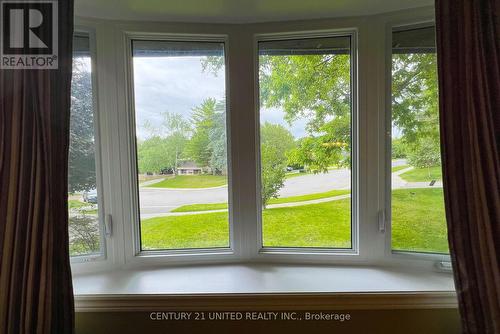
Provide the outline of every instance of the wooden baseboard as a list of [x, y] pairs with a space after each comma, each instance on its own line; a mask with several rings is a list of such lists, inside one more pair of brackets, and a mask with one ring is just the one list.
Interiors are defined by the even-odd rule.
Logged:
[[75, 307], [77, 312], [111, 312], [122, 311], [126, 312], [166, 310], [185, 311], [212, 311], [279, 310], [366, 310], [389, 309], [420, 309], [457, 308], [457, 301], [455, 292], [417, 292], [387, 293], [327, 293], [321, 294], [317, 293], [311, 294], [230, 294], [190, 295], [83, 295], [75, 296]]

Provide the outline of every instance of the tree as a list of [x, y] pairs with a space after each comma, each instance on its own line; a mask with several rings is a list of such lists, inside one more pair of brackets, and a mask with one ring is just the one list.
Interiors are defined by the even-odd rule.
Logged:
[[175, 147], [172, 146], [167, 138], [163, 138], [157, 135], [154, 136], [142, 141], [138, 141], [137, 145], [138, 149], [138, 168], [140, 173], [153, 173], [158, 174], [165, 169], [175, 169], [176, 162]]
[[434, 140], [429, 137], [419, 137], [417, 141], [411, 146], [408, 156], [409, 163], [413, 166], [419, 168], [428, 168], [428, 176], [431, 177], [430, 167], [436, 166], [440, 165], [440, 152], [439, 141]]
[[211, 152], [210, 162], [209, 166], [210, 166], [214, 174], [222, 174], [227, 173], [227, 150], [226, 127], [226, 118], [225, 107], [223, 103], [219, 103], [217, 106], [217, 112], [213, 116], [212, 128], [209, 131], [209, 143], [208, 147]]
[[307, 136], [301, 139], [297, 147], [289, 155], [290, 164], [307, 166], [311, 170], [315, 172], [327, 172], [330, 165], [350, 165], [351, 128], [350, 123], [350, 61], [348, 55], [332, 55], [261, 56], [260, 60], [262, 65], [260, 69], [261, 105], [268, 108], [277, 107], [282, 108], [285, 113], [285, 120], [291, 124], [300, 117], [308, 120], [306, 128]]
[[209, 132], [213, 126], [213, 121], [216, 105], [216, 99], [209, 98], [204, 100], [200, 106], [193, 108], [191, 116], [191, 124], [193, 127], [193, 134], [186, 148], [187, 154], [201, 166], [208, 166], [210, 162], [211, 156]]
[[437, 75], [436, 58], [435, 54], [425, 53], [416, 53], [414, 54], [399, 54], [393, 55], [392, 79], [392, 102], [393, 126], [399, 129], [402, 134], [401, 138], [393, 140], [393, 155], [396, 151], [400, 156], [407, 156], [411, 165], [419, 168], [428, 167], [430, 177], [430, 167], [440, 165], [439, 128]]
[[339, 117], [334, 120], [323, 125], [316, 134], [312, 134], [299, 140], [298, 147], [289, 154], [289, 160], [297, 164], [301, 164], [307, 167], [311, 171], [315, 173], [320, 172], [327, 172], [329, 167], [333, 165], [350, 167], [350, 120], [348, 117]]
[[149, 122], [145, 123], [144, 128], [148, 133], [148, 137], [143, 140], [138, 140], [137, 146], [138, 150], [138, 168], [140, 173], [160, 173], [165, 170], [169, 170], [176, 171], [178, 163], [183, 157], [185, 147], [188, 140], [191, 129], [188, 122], [179, 114], [166, 112], [162, 113], [163, 121], [156, 127]]
[[393, 55], [392, 70], [392, 112], [393, 126], [398, 128], [402, 132], [402, 137], [406, 143], [411, 144], [416, 143], [419, 137], [424, 136], [439, 139], [438, 102], [437, 75], [436, 55], [429, 53], [416, 53], [414, 54], [397, 54]]
[[[282, 109], [285, 114], [285, 120], [291, 124], [298, 119], [303, 118], [307, 119], [307, 136], [299, 141], [299, 147], [289, 154], [294, 164], [303, 164], [315, 171], [326, 171], [329, 164], [350, 165], [351, 140], [350, 61], [349, 56], [344, 54], [330, 54], [326, 55], [283, 55], [277, 56], [261, 55], [259, 59], [261, 65], [259, 69], [260, 99], [261, 105], [267, 108], [275, 107]], [[420, 142], [417, 137], [426, 137], [439, 142], [437, 96], [436, 55], [431, 53], [417, 53], [413, 54], [393, 54], [392, 83], [393, 126], [401, 131], [403, 141], [409, 145], [416, 145]], [[213, 70], [221, 64], [207, 58], [205, 66]]]
[[261, 104], [267, 108], [276, 107], [282, 108], [285, 113], [285, 120], [291, 123], [300, 118], [308, 119], [307, 127], [309, 133], [317, 131], [329, 121], [331, 117], [345, 115], [350, 113], [350, 63], [348, 55], [338, 54], [340, 55], [304, 55], [274, 56], [262, 55], [259, 59], [261, 65], [259, 71], [261, 95], [260, 96]]
[[261, 144], [261, 196], [264, 209], [267, 207], [268, 203], [271, 198], [277, 198], [279, 190], [283, 187], [284, 183], [286, 163], [286, 160], [280, 157], [280, 153], [276, 147], [266, 144]]
[[71, 90], [70, 141], [68, 163], [68, 187], [69, 192], [87, 191], [96, 188], [95, 150], [94, 133], [93, 110], [92, 88], [91, 81], [91, 74], [82, 58], [74, 58], [73, 63], [73, 72]]
[[274, 124], [267, 122], [261, 125], [260, 133], [261, 145], [261, 167], [262, 171], [261, 175], [262, 187], [261, 189], [262, 203], [265, 209], [270, 199], [278, 197], [279, 190], [283, 187], [288, 159], [287, 154], [295, 148], [296, 144], [293, 136], [286, 128], [279, 124]]
[[227, 170], [227, 151], [226, 128], [226, 120], [225, 105], [223, 101], [217, 102], [214, 98], [210, 98], [203, 101], [201, 105], [194, 108], [191, 117], [191, 123], [193, 127], [193, 135], [187, 145], [187, 155], [201, 166], [209, 166], [214, 174], [220, 174]]
[[167, 113], [163, 113], [164, 120], [162, 124], [164, 131], [167, 135], [166, 139], [169, 147], [173, 150], [175, 159], [173, 169], [176, 173], [179, 160], [180, 160], [183, 155], [186, 144], [190, 135], [191, 129], [189, 122], [185, 120], [180, 114], [165, 112]]
[[278, 154], [281, 158], [286, 160], [287, 153], [296, 147], [295, 139], [289, 130], [288, 130], [283, 126], [279, 124], [274, 124], [266, 122], [260, 126], [260, 136], [261, 144], [271, 146], [276, 148]]

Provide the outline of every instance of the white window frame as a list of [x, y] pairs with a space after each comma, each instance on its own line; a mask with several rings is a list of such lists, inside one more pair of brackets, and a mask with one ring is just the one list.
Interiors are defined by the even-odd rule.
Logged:
[[428, 17], [420, 20], [409, 20], [389, 22], [386, 27], [386, 48], [385, 52], [386, 58], [386, 102], [385, 127], [386, 131], [385, 142], [385, 156], [384, 160], [385, 164], [385, 211], [386, 238], [385, 245], [385, 256], [389, 259], [405, 261], [411, 259], [429, 261], [435, 262], [435, 266], [440, 266], [440, 262], [451, 262], [450, 255], [442, 253], [420, 252], [397, 250], [392, 249], [392, 149], [392, 136], [391, 132], [392, 126], [392, 40], [393, 32], [408, 30], [426, 27], [435, 27], [435, 23], [432, 17]]
[[[320, 256], [326, 259], [337, 256], [354, 255], [359, 255], [359, 221], [358, 216], [359, 208], [358, 203], [359, 183], [358, 166], [359, 162], [358, 149], [358, 92], [357, 29], [334, 29], [289, 33], [276, 33], [258, 34], [254, 35], [255, 78], [254, 82], [255, 88], [255, 118], [256, 122], [255, 129], [256, 164], [257, 220], [257, 256], [261, 258], [277, 257], [278, 259], [283, 257]], [[291, 247], [263, 247], [263, 241], [261, 183], [260, 131], [259, 66], [259, 42], [320, 38], [350, 37], [350, 43], [351, 111], [351, 198], [351, 248]]]
[[[184, 261], [188, 258], [192, 261], [202, 260], [209, 261], [232, 259], [238, 251], [233, 214], [232, 195], [232, 178], [231, 141], [230, 135], [231, 123], [228, 76], [229, 71], [228, 60], [228, 36], [221, 34], [178, 34], [153, 32], [149, 33], [139, 32], [126, 32], [124, 36], [125, 46], [124, 44], [126, 67], [126, 81], [128, 92], [127, 96], [128, 124], [127, 133], [130, 161], [128, 177], [132, 197], [130, 209], [130, 215], [132, 219], [132, 228], [131, 233], [133, 246], [127, 253], [133, 253], [133, 257], [127, 257], [132, 263], [138, 260], [152, 262], [161, 261], [166, 258], [173, 262]], [[228, 182], [228, 213], [229, 235], [229, 247], [180, 249], [146, 250], [141, 250], [139, 207], [139, 195], [137, 171], [137, 161], [135, 101], [134, 88], [132, 42], [137, 40], [152, 41], [203, 42], [210, 42], [223, 43], [225, 62], [226, 111]]]
[[[93, 76], [97, 77], [94, 96], [99, 107], [97, 120], [101, 161], [101, 195], [100, 213], [112, 223], [112, 234], [106, 237], [106, 252], [103, 259], [78, 264], [72, 259], [73, 273], [101, 270], [129, 269], [147, 266], [164, 267], [187, 264], [236, 263], [258, 262], [267, 263], [295, 263], [329, 265], [371, 265], [419, 267], [423, 270], [434, 270], [436, 262], [449, 260], [449, 256], [443, 257], [432, 254], [393, 254], [390, 245], [390, 219], [385, 221], [385, 230], [380, 229], [378, 215], [389, 207], [390, 169], [387, 169], [387, 156], [390, 152], [387, 121], [390, 117], [391, 41], [393, 27], [432, 21], [434, 9], [429, 7], [379, 15], [293, 22], [258, 23], [250, 25], [112, 21], [76, 18], [76, 22], [84, 32], [90, 31], [93, 60]], [[352, 119], [352, 183], [351, 202], [352, 249], [292, 249], [262, 248], [261, 237], [259, 138], [258, 41], [267, 39], [306, 38], [345, 35], [352, 32], [351, 58], [353, 106]], [[140, 252], [137, 242], [138, 207], [135, 141], [135, 120], [130, 40], [140, 38], [150, 40], [208, 41], [223, 42], [225, 47], [226, 109], [228, 152], [228, 192], [230, 235], [230, 248], [156, 251]]]
[[98, 213], [100, 240], [100, 249], [99, 253], [78, 255], [70, 257], [70, 262], [74, 264], [106, 260], [108, 254], [106, 233], [105, 226], [105, 203], [103, 187], [102, 156], [102, 152], [103, 148], [101, 144], [101, 123], [98, 100], [97, 69], [96, 35], [94, 29], [86, 26], [75, 25], [73, 36], [87, 37], [89, 40], [89, 50], [91, 62], [91, 77], [92, 99], [95, 154], [96, 188], [98, 203]]

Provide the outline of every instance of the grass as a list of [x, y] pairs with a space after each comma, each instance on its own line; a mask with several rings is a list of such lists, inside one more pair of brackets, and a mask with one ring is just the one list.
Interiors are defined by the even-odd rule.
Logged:
[[167, 175], [154, 175], [150, 176], [150, 175], [145, 176], [141, 174], [139, 176], [139, 184], [141, 185], [146, 182], [156, 180], [163, 179], [169, 176]]
[[228, 208], [228, 204], [226, 203], [214, 203], [210, 204], [197, 204], [187, 205], [181, 206], [170, 211], [173, 212], [195, 212], [204, 211], [219, 210], [223, 210]]
[[68, 209], [73, 210], [79, 210], [87, 214], [97, 214], [98, 210], [97, 209], [97, 205], [76, 200], [68, 200]]
[[443, 193], [442, 188], [426, 188], [422, 189], [398, 189], [392, 191], [392, 247], [396, 250], [448, 253], [447, 232], [445, 217]]
[[84, 202], [77, 200], [68, 200], [68, 208], [71, 209], [77, 209], [88, 206], [88, 204]]
[[345, 199], [318, 204], [314, 204], [295, 207], [268, 209], [263, 211], [263, 241], [264, 247], [318, 247], [351, 248], [350, 219], [350, 199]]
[[[325, 198], [348, 194], [350, 193], [350, 190], [332, 190], [327, 192], [311, 194], [278, 198], [274, 198], [270, 200], [269, 204], [274, 204], [289, 203], [306, 201]], [[228, 203], [214, 203], [212, 204], [197, 204], [187, 205], [181, 206], [171, 211], [173, 212], [193, 212], [204, 211], [228, 209]]]
[[227, 184], [227, 177], [218, 175], [178, 175], [174, 177], [166, 179], [157, 183], [152, 184], [148, 187], [163, 188], [205, 188], [221, 186]]
[[221, 212], [219, 213], [212, 213], [193, 215], [177, 216], [159, 217], [147, 219], [141, 222], [141, 238], [142, 246], [143, 250], [158, 249], [200, 248], [223, 247], [229, 247], [229, 231], [228, 216], [227, 212]]
[[[350, 247], [349, 199], [324, 203], [294, 207], [263, 210], [264, 246], [299, 247], [305, 246], [314, 247], [337, 247], [341, 248]], [[143, 249], [166, 249], [189, 248], [222, 247], [228, 247], [229, 243], [228, 216], [227, 212], [211, 213], [180, 216], [158, 217], [141, 221], [141, 232]]]
[[[441, 166], [434, 166], [429, 168], [425, 167], [426, 168], [415, 168], [411, 170], [400, 175], [400, 177], [409, 182], [429, 182], [433, 180], [441, 180], [442, 178], [441, 170]], [[428, 175], [430, 171], [430, 176]]]
[[[268, 247], [350, 247], [350, 199], [344, 199], [329, 202], [285, 208], [266, 209], [263, 213], [263, 233], [264, 245]], [[434, 252], [448, 252], [446, 228], [444, 213], [442, 189], [399, 189], [393, 191], [393, 204], [392, 245], [395, 250]], [[180, 216], [159, 217], [143, 220], [141, 224], [142, 244], [144, 249], [165, 249], [219, 247], [228, 247], [229, 241], [228, 212], [218, 212]]]
[[399, 166], [396, 166], [392, 167], [391, 171], [393, 172], [391, 173], [397, 172], [397, 171], [410, 167], [407, 165], [403, 165]]

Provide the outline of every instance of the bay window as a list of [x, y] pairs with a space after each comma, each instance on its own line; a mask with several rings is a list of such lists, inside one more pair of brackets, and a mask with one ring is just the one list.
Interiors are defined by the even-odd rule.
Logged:
[[[319, 21], [304, 27], [298, 23], [238, 25], [104, 23], [96, 28], [97, 59], [90, 52], [88, 35], [75, 36], [69, 180], [70, 234], [72, 255], [95, 255], [111, 266], [166, 265], [183, 263], [246, 262], [293, 262], [329, 264], [397, 264], [434, 268], [434, 263], [448, 258], [440, 159], [435, 43], [433, 23], [401, 26], [382, 16], [369, 25], [364, 20]], [[415, 19], [409, 14], [403, 17], [404, 23], [431, 22], [432, 12]]]

